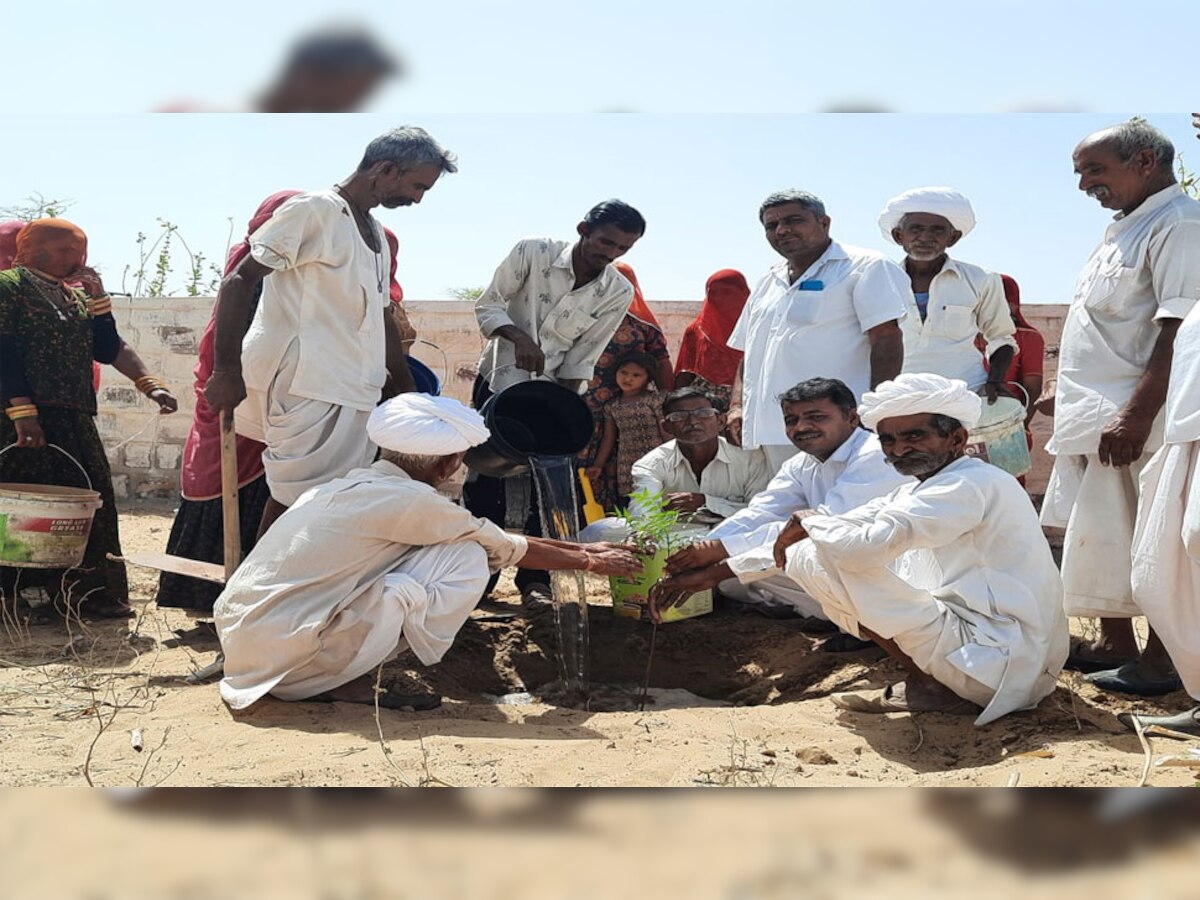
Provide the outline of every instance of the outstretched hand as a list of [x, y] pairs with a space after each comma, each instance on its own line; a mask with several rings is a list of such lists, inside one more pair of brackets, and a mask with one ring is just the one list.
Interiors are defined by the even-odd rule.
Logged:
[[688, 546], [669, 556], [665, 562], [664, 571], [669, 577], [689, 570], [706, 568], [723, 561], [729, 556], [720, 540], [702, 540]]
[[595, 574], [613, 576], [626, 576], [639, 573], [643, 568], [642, 563], [631, 547], [624, 545], [608, 543], [596, 543], [582, 545], [587, 558], [587, 571]]

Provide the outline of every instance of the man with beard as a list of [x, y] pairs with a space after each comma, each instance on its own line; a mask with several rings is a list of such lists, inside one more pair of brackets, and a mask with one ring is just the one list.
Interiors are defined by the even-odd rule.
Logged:
[[[974, 229], [975, 216], [969, 200], [959, 192], [943, 186], [911, 189], [888, 201], [878, 220], [882, 234], [905, 251], [903, 266], [912, 283], [907, 315], [901, 322], [904, 338], [904, 372], [929, 372], [965, 381], [972, 389], [985, 388], [990, 403], [1001, 395], [1002, 383], [1016, 353], [1015, 329], [999, 274], [952, 258], [946, 252]], [[989, 366], [986, 372], [975, 341], [978, 334], [984, 337]]]
[[[385, 133], [369, 144], [355, 173], [333, 188], [301, 193], [285, 202], [249, 239], [250, 252], [223, 282], [217, 297], [213, 371], [204, 392], [209, 403], [220, 416], [237, 407], [237, 433], [267, 445], [262, 459], [271, 495], [261, 516], [260, 535], [307, 490], [371, 463], [376, 449], [367, 436], [366, 419], [385, 393], [414, 389], [401, 336], [390, 310], [388, 246], [383, 228], [369, 213], [377, 205], [392, 209], [419, 203], [444, 172], [457, 172], [456, 159], [421, 128], [406, 126]], [[262, 284], [262, 297], [247, 328], [255, 290]]]
[[[720, 436], [725, 426], [725, 417], [709, 395], [698, 389], [689, 387], [673, 391], [663, 401], [664, 427], [673, 439], [640, 458], [632, 467], [635, 494], [645, 491], [663, 494], [668, 509], [679, 511], [688, 524], [707, 526], [744, 511], [753, 498], [767, 485], [769, 475], [764, 454], [738, 447]], [[587, 526], [580, 535], [582, 540], [624, 540], [629, 530], [620, 519], [606, 518]], [[630, 506], [637, 512], [635, 500]]]
[[[773, 544], [794, 512], [812, 510], [831, 515], [843, 514], [912, 480], [889, 466], [875, 435], [860, 427], [855, 395], [842, 381], [817, 377], [793, 386], [779, 398], [786, 434], [798, 453], [786, 461], [764, 490], [754, 496], [748, 505], [718, 524], [702, 540], [672, 555], [666, 563], [669, 590], [697, 591], [716, 586], [722, 594], [770, 617], [806, 616], [827, 620], [820, 605], [775, 565]], [[827, 651], [860, 649], [864, 643], [847, 636], [834, 636], [820, 646]]]
[[810, 511], [795, 513], [775, 543], [776, 562], [820, 604], [828, 616], [844, 630], [876, 642], [908, 672], [905, 681], [882, 690], [834, 695], [833, 702], [842, 709], [868, 713], [927, 711], [979, 714], [976, 723], [985, 724], [1007, 713], [1032, 706], [1053, 690], [1069, 645], [1059, 577], [1033, 508], [1021, 486], [1007, 472], [964, 454], [969, 427], [979, 419], [982, 401], [961, 381], [930, 374], [904, 374], [864, 395], [859, 412], [864, 425], [877, 431], [883, 451], [899, 473], [918, 479], [840, 516]]
[[1165, 135], [1143, 121], [1132, 120], [1087, 136], [1074, 150], [1073, 159], [1079, 189], [1116, 214], [1079, 277], [1061, 337], [1053, 436], [1046, 449], [1056, 456], [1042, 512], [1043, 524], [1065, 528], [1062, 570], [1067, 615], [1101, 618], [1098, 640], [1074, 647], [1067, 666], [1091, 673], [1086, 679], [1103, 690], [1159, 696], [1179, 688], [1180, 681], [1158, 635], [1152, 630], [1140, 654], [1131, 619], [1142, 614], [1133, 591], [1133, 540], [1144, 467], [1163, 442], [1164, 417], [1161, 413], [1170, 384], [1173, 349], [1177, 330], [1200, 296], [1200, 206], [1183, 192], [1173, 172], [1174, 148]]

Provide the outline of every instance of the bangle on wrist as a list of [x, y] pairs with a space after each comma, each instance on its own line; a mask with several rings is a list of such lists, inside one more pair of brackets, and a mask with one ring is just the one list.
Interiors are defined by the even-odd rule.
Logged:
[[35, 404], [22, 404], [24, 405], [11, 406], [7, 408], [6, 413], [10, 421], [14, 421], [25, 418], [38, 417], [38, 410]]
[[154, 376], [143, 376], [135, 380], [135, 387], [148, 397], [153, 393], [157, 391], [165, 391], [169, 393], [167, 387]]

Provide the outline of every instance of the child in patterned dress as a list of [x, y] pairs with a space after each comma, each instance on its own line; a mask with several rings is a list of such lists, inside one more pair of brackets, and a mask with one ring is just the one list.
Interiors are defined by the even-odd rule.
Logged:
[[663, 426], [661, 409], [662, 395], [649, 390], [656, 361], [644, 354], [628, 354], [619, 361], [616, 373], [616, 382], [621, 394], [604, 406], [605, 423], [603, 436], [593, 466], [588, 469], [589, 478], [597, 480], [615, 450], [617, 457], [617, 483], [620, 505], [625, 506], [633, 490], [632, 465], [643, 456], [670, 439]]

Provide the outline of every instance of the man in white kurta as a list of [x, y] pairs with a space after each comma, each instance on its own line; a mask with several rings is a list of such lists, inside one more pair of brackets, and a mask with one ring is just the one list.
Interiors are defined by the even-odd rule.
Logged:
[[[444, 172], [456, 172], [456, 160], [422, 129], [403, 126], [372, 140], [356, 172], [332, 189], [305, 192], [289, 199], [249, 239], [250, 253], [223, 282], [217, 299], [214, 368], [205, 393], [211, 405], [220, 412], [236, 409], [237, 432], [267, 445], [262, 457], [271, 497], [263, 516], [263, 530], [307, 490], [370, 462], [376, 450], [366, 437], [366, 419], [381, 397], [389, 374], [395, 390], [413, 387], [402, 340], [390, 311], [388, 243], [382, 227], [369, 211], [376, 206], [391, 208], [418, 203]], [[248, 328], [246, 323], [256, 290], [262, 293]]]
[[[1090, 135], [1073, 151], [1080, 188], [1118, 214], [1080, 274], [1061, 338], [1053, 436], [1046, 450], [1057, 456], [1043, 506], [1042, 523], [1066, 529], [1062, 566], [1066, 610], [1069, 615], [1101, 617], [1100, 640], [1074, 649], [1069, 666], [1098, 674], [1088, 677], [1102, 687], [1131, 693], [1160, 694], [1178, 686], [1160, 642], [1153, 635], [1140, 659], [1130, 619], [1140, 613], [1131, 585], [1132, 545], [1142, 468], [1162, 443], [1163, 425], [1160, 411], [1166, 396], [1174, 332], [1200, 296], [1200, 204], [1184, 195], [1173, 175], [1173, 148], [1167, 139], [1147, 124], [1130, 122]], [[1132, 660], [1138, 663], [1116, 675], [1115, 669]]]
[[[784, 259], [756, 284], [727, 343], [733, 349], [745, 351], [741, 367], [741, 392], [734, 400], [735, 411], [740, 404], [741, 444], [748, 448], [763, 448], [773, 475], [796, 450], [786, 435], [776, 404], [779, 395], [799, 382], [818, 377], [837, 378], [858, 395], [901, 371], [904, 349], [898, 320], [904, 319], [911, 285], [902, 269], [879, 253], [842, 244], [830, 238], [830, 220], [820, 199], [803, 191], [785, 191], [769, 196], [760, 209], [760, 217], [768, 242]], [[739, 416], [731, 412], [731, 424], [737, 425]]]
[[[990, 400], [997, 395], [1017, 349], [1014, 326], [999, 274], [952, 258], [946, 252], [971, 232], [977, 222], [970, 202], [962, 193], [942, 186], [909, 190], [888, 201], [878, 220], [884, 238], [904, 248], [903, 266], [911, 281], [907, 316], [900, 322], [904, 337], [904, 372], [929, 372], [964, 381], [973, 389], [986, 388]], [[981, 334], [986, 344], [983, 356], [974, 343]], [[990, 363], [986, 372], [983, 364], [985, 354]]]
[[[633, 286], [611, 263], [628, 251], [644, 233], [646, 223], [638, 211], [619, 200], [609, 200], [595, 206], [577, 226], [579, 240], [521, 239], [498, 267], [490, 283], [475, 303], [476, 320], [485, 342], [472, 395], [473, 406], [481, 409], [491, 396], [511, 385], [536, 378], [549, 378], [570, 389], [582, 392], [593, 375], [596, 363], [616, 331], [633, 299]], [[504, 526], [508, 521], [522, 526], [526, 534], [539, 535], [541, 526], [528, 477], [510, 489], [510, 480], [470, 474], [464, 489], [464, 503], [475, 514]], [[537, 605], [549, 599], [549, 577], [544, 571], [520, 568], [514, 580], [525, 601]]]
[[[863, 712], [934, 710], [963, 713], [983, 707], [975, 723], [983, 725], [1007, 713], [1032, 706], [1052, 691], [1069, 647], [1058, 572], [1029, 498], [1011, 474], [964, 454], [968, 426], [978, 420], [982, 401], [962, 383], [931, 375], [905, 374], [864, 396], [860, 411], [864, 424], [877, 430], [883, 447], [897, 469], [919, 479], [842, 515], [810, 514], [796, 518], [776, 543], [789, 575], [822, 604], [827, 615], [844, 630], [876, 640], [909, 670], [907, 681], [880, 692], [857, 692], [833, 697], [841, 708]], [[904, 555], [914, 556], [904, 569], [889, 569]]]
[[[1185, 688], [1193, 700], [1200, 701], [1200, 394], [1195, 387], [1200, 384], [1200, 304], [1195, 305], [1176, 335], [1169, 393], [1164, 410], [1164, 445], [1152, 458], [1141, 475], [1141, 496], [1134, 539], [1132, 583], [1134, 600], [1160, 638]], [[1160, 717], [1137, 715], [1144, 727], [1155, 724], [1200, 737], [1200, 704], [1180, 714]], [[1132, 727], [1132, 714], [1117, 717]]]
[[[486, 440], [489, 434], [478, 414], [453, 400], [407, 392], [377, 407], [366, 424], [372, 440], [384, 450], [381, 460], [306, 492], [259, 541], [215, 602], [214, 615], [225, 658], [221, 695], [233, 709], [242, 709], [268, 694], [284, 700], [376, 701], [369, 673], [398, 652], [408, 648], [424, 666], [441, 660], [477, 601], [490, 572], [530, 556], [546, 566], [620, 574], [636, 567], [632, 557], [601, 544], [576, 550], [507, 533], [490, 522], [476, 518], [439, 493], [435, 486], [459, 469], [465, 450]], [[385, 693], [379, 697], [380, 706], [432, 708], [441, 698]]]
[[674, 555], [667, 563], [668, 574], [709, 570], [711, 583], [723, 594], [770, 615], [792, 614], [827, 619], [819, 604], [775, 564], [774, 543], [793, 513], [807, 509], [837, 516], [913, 480], [889, 466], [874, 434], [860, 427], [855, 396], [844, 383], [833, 379], [810, 379], [786, 391], [780, 398], [781, 414], [789, 439], [799, 452], [786, 461], [764, 490], [754, 496], [748, 505], [711, 529], [704, 539]]

